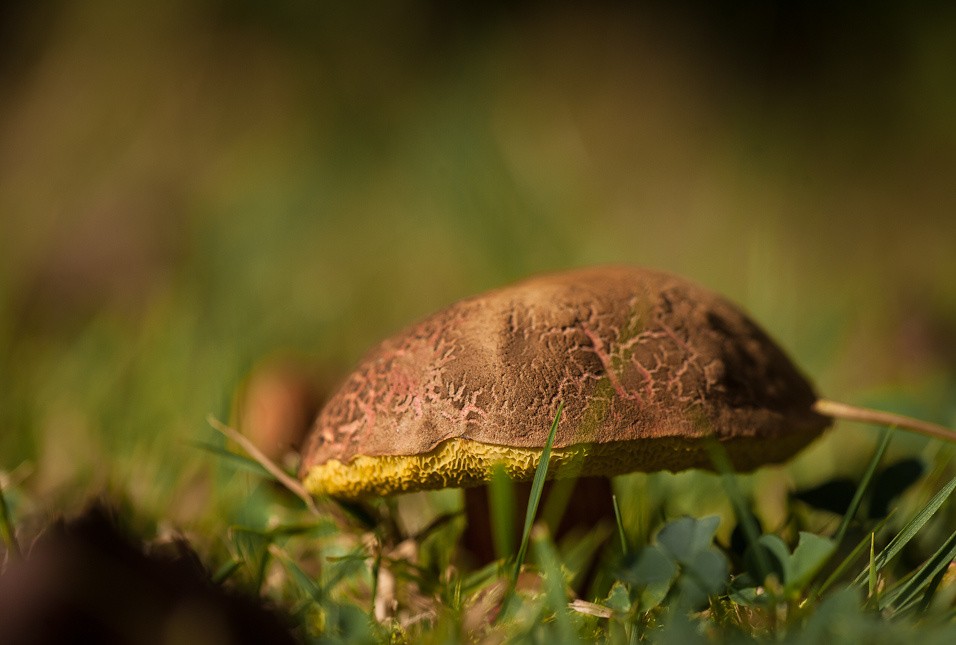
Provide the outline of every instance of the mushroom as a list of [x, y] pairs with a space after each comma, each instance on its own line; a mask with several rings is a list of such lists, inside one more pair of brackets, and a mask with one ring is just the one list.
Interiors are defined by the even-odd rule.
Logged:
[[486, 484], [499, 463], [516, 482], [532, 480], [560, 401], [564, 405], [551, 456], [549, 477], [606, 477], [632, 472], [712, 468], [709, 446], [715, 441], [722, 445], [735, 469], [748, 470], [788, 459], [825, 431], [833, 417], [849, 415], [817, 397], [812, 386], [777, 345], [733, 303], [683, 278], [650, 269], [615, 266], [583, 269], [537, 277], [455, 303], [375, 346], [322, 408], [304, 447], [299, 475], [310, 493], [347, 498]]
[[605, 266], [539, 277], [455, 303], [379, 344], [365, 358], [321, 410], [305, 446], [300, 473], [309, 492], [350, 498], [436, 488], [473, 486], [487, 482], [495, 465], [501, 464], [515, 481], [531, 480], [560, 400], [565, 406], [552, 451], [552, 473], [571, 463], [577, 475], [611, 476], [636, 471], [680, 470], [710, 466], [706, 444], [713, 437], [723, 444], [735, 467], [747, 470], [790, 457], [825, 430], [830, 420], [814, 411], [815, 392], [777, 345], [736, 307], [720, 297], [680, 277], [645, 269]]

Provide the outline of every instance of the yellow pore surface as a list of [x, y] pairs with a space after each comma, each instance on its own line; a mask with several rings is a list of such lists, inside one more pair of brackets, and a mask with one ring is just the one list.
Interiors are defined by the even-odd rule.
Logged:
[[[408, 456], [357, 456], [347, 463], [333, 460], [312, 467], [305, 476], [304, 485], [313, 495], [329, 495], [345, 498], [477, 485], [489, 481], [496, 466], [500, 464], [513, 481], [528, 481], [532, 479], [540, 461], [541, 450], [488, 444], [457, 438], [444, 441], [430, 453]], [[671, 458], [661, 460], [648, 445], [638, 447], [636, 441], [611, 444], [586, 444], [553, 450], [549, 464], [549, 478], [556, 473], [561, 477], [590, 476], [609, 476], [646, 468], [645, 462], [655, 463], [664, 468], [673, 467], [675, 453], [684, 453], [675, 461], [687, 461], [687, 452], [697, 452], [689, 443], [668, 441], [654, 446]]]

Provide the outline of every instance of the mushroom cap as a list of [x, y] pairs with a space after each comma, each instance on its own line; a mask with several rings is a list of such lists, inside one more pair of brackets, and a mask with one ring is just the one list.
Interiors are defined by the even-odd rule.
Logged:
[[498, 463], [517, 481], [532, 479], [559, 404], [564, 405], [553, 446], [549, 476], [584, 476], [711, 467], [709, 445], [715, 439], [723, 445], [736, 469], [746, 470], [787, 459], [819, 435], [831, 422], [811, 409], [818, 396], [781, 349], [738, 308], [719, 296], [683, 278], [654, 270], [616, 266], [584, 269], [536, 277], [457, 302], [384, 341], [370, 351], [321, 410], [304, 448], [300, 474], [311, 493], [350, 497], [485, 483]]

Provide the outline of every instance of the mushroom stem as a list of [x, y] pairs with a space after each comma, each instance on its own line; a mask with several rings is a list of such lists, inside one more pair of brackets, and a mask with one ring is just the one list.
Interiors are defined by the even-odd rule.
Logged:
[[814, 403], [813, 410], [820, 414], [835, 419], [863, 422], [898, 428], [949, 442], [956, 442], [956, 431], [950, 429], [943, 426], [893, 413], [855, 406], [826, 399], [819, 399]]
[[[549, 513], [548, 503], [542, 504], [539, 520], [547, 525], [553, 540], [558, 540], [575, 529], [589, 531], [602, 522], [614, 526], [614, 515], [611, 482], [607, 477], [582, 477], [572, 480], [549, 480], [545, 485], [546, 502], [550, 502], [553, 495], [563, 497], [560, 507]], [[479, 567], [495, 560], [496, 556], [489, 520], [490, 512], [488, 486], [479, 486], [465, 489], [466, 530], [462, 538], [464, 548], [476, 562]], [[513, 519], [515, 535], [520, 535], [525, 511], [531, 491], [531, 482], [515, 483], [516, 508]]]

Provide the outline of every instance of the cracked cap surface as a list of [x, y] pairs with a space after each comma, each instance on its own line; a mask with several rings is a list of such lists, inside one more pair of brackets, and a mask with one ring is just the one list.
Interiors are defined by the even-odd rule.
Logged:
[[657, 271], [628, 267], [601, 267], [541, 276], [457, 302], [379, 344], [369, 352], [320, 412], [304, 449], [300, 474], [310, 492], [351, 497], [450, 486], [467, 486], [487, 481], [495, 464], [502, 463], [516, 480], [531, 479], [560, 400], [565, 404], [555, 440], [553, 457], [575, 474], [604, 474], [709, 467], [707, 444], [712, 437], [723, 444], [736, 468], [748, 469], [789, 458], [828, 427], [829, 419], [810, 410], [817, 395], [781, 349], [735, 305], [684, 278]]

